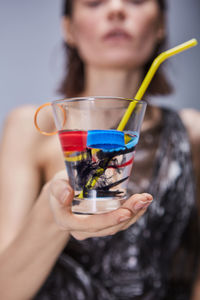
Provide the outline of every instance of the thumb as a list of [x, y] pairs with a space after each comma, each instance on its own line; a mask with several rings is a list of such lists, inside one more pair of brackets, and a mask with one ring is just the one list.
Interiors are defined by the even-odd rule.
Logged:
[[71, 210], [71, 205], [74, 195], [73, 189], [71, 187], [68, 182], [68, 181], [61, 179], [57, 178], [52, 180], [51, 186], [50, 188], [51, 198], [53, 198], [54, 206], [55, 204], [65, 208], [65, 211], [67, 207], [68, 208]]
[[72, 213], [71, 204], [73, 199], [74, 193], [68, 182], [66, 180], [58, 178], [54, 178], [50, 184], [50, 197], [49, 197], [51, 209], [54, 217], [55, 222], [56, 222], [59, 227], [65, 230], [68, 230], [68, 225], [66, 221], [67, 220], [68, 220], [67, 216], [70, 216]]

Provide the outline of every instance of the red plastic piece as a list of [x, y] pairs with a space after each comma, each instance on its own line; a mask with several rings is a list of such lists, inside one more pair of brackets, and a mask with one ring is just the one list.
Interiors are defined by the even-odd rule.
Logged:
[[63, 151], [76, 151], [78, 152], [85, 151], [85, 150], [87, 146], [87, 132], [85, 131], [59, 131], [59, 136]]

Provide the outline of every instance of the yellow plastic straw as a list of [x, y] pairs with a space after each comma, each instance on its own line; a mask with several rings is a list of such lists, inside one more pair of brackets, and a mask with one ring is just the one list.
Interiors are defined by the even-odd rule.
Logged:
[[[177, 46], [162, 53], [156, 57], [151, 66], [142, 83], [135, 97], [136, 100], [141, 100], [151, 81], [154, 75], [161, 63], [167, 59], [172, 56], [188, 49], [191, 47], [196, 46], [198, 43], [196, 39], [192, 39], [188, 41]], [[117, 129], [117, 130], [122, 131], [123, 131], [132, 113], [132, 112], [136, 105], [135, 101], [131, 102], [122, 119]]]
[[[198, 43], [196, 39], [192, 39], [188, 41], [175, 47], [164, 52], [163, 52], [155, 58], [141, 85], [134, 99], [139, 100], [141, 100], [151, 81], [160, 64], [168, 58], [183, 51], [188, 49], [189, 48], [197, 45]], [[137, 104], [133, 101], [132, 101], [126, 111], [117, 129], [118, 130], [123, 131], [136, 105]], [[89, 179], [85, 186], [86, 187], [90, 186], [91, 188], [94, 187], [99, 177], [103, 174], [105, 170], [101, 168], [96, 172], [95, 177]], [[79, 198], [83, 198], [83, 192], [82, 190], [78, 197]]]

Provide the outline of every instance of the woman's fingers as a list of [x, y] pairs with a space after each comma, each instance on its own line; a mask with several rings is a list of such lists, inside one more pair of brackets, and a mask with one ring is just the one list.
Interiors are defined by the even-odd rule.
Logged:
[[62, 228], [66, 230], [81, 231], [88, 231], [93, 233], [104, 228], [110, 227], [120, 223], [121, 219], [127, 218], [131, 218], [132, 214], [130, 210], [126, 209], [119, 209], [115, 211], [109, 213], [96, 215], [77, 215], [73, 214], [71, 210], [71, 206], [74, 194], [73, 191], [68, 182], [58, 178], [53, 180], [50, 186], [50, 201], [53, 213], [57, 223]]
[[133, 224], [137, 220], [145, 211], [145, 210], [152, 201], [152, 195], [144, 193], [146, 194], [136, 194], [129, 198], [123, 205], [123, 206], [118, 209], [108, 213], [103, 214], [86, 216], [72, 215], [74, 227], [76, 231], [85, 231], [92, 233], [96, 233], [99, 231], [110, 228], [119, 224], [121, 228], [121, 223], [128, 221], [132, 221]]
[[148, 207], [151, 202], [152, 202], [153, 198], [150, 194], [146, 193], [142, 193], [144, 194], [135, 194], [131, 196], [128, 200], [126, 200], [122, 206], [122, 208], [130, 209], [134, 214], [136, 214], [142, 209]]
[[[101, 237], [111, 235], [113, 235], [120, 231], [125, 230], [135, 223], [146, 211], [148, 207], [152, 201], [149, 201], [147, 206], [147, 204], [146, 203], [145, 207], [140, 208], [136, 214], [133, 214], [131, 218], [122, 220], [119, 224], [109, 227], [106, 228], [95, 232], [95, 234], [91, 232], [73, 231], [71, 233], [76, 239], [83, 240], [87, 237], [87, 238], [92, 237]], [[137, 200], [136, 203], [138, 203]]]
[[123, 225], [122, 231], [123, 230], [125, 230], [138, 221], [139, 218], [142, 217], [147, 210], [149, 205], [152, 203], [150, 201], [148, 205], [147, 205], [138, 212], [137, 215], [135, 215], [130, 221], [129, 219], [127, 223], [126, 221]]
[[50, 187], [50, 201], [54, 216], [58, 225], [62, 228], [69, 231], [74, 232], [78, 232], [89, 233], [94, 236], [97, 236], [97, 233], [102, 234], [101, 231], [106, 230], [105, 232], [111, 231], [107, 234], [113, 234], [113, 231], [120, 229], [122, 227], [121, 223], [128, 221], [134, 223], [140, 216], [139, 212], [145, 208], [152, 199], [151, 195], [147, 194], [136, 194], [129, 198], [123, 205], [123, 206], [116, 210], [108, 213], [96, 215], [76, 215], [72, 213], [71, 209], [71, 205], [73, 198], [74, 194], [72, 189], [67, 181], [63, 179], [63, 173], [61, 176], [57, 176], [53, 180]]
[[59, 226], [61, 228], [65, 230], [69, 230], [69, 228], [68, 224], [70, 221], [68, 217], [72, 215], [71, 206], [74, 197], [74, 193], [71, 187], [68, 182], [68, 181], [63, 179], [63, 176], [60, 176], [60, 179], [57, 175], [56, 179], [55, 177], [50, 184], [49, 189], [50, 195], [49, 197], [50, 201], [50, 205], [56, 222]]
[[129, 219], [132, 217], [132, 213], [127, 209], [118, 209], [116, 210], [108, 213], [92, 215], [83, 215], [85, 216], [77, 215], [72, 215], [72, 222], [74, 230], [86, 231], [91, 233], [95, 233], [101, 230], [106, 228], [111, 227], [120, 223], [122, 219]]

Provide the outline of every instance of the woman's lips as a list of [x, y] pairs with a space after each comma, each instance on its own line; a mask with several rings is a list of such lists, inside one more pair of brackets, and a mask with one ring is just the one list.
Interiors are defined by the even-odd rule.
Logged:
[[105, 35], [104, 35], [103, 39], [106, 41], [127, 41], [131, 40], [132, 36], [126, 31], [121, 29], [114, 29], [110, 31]]

